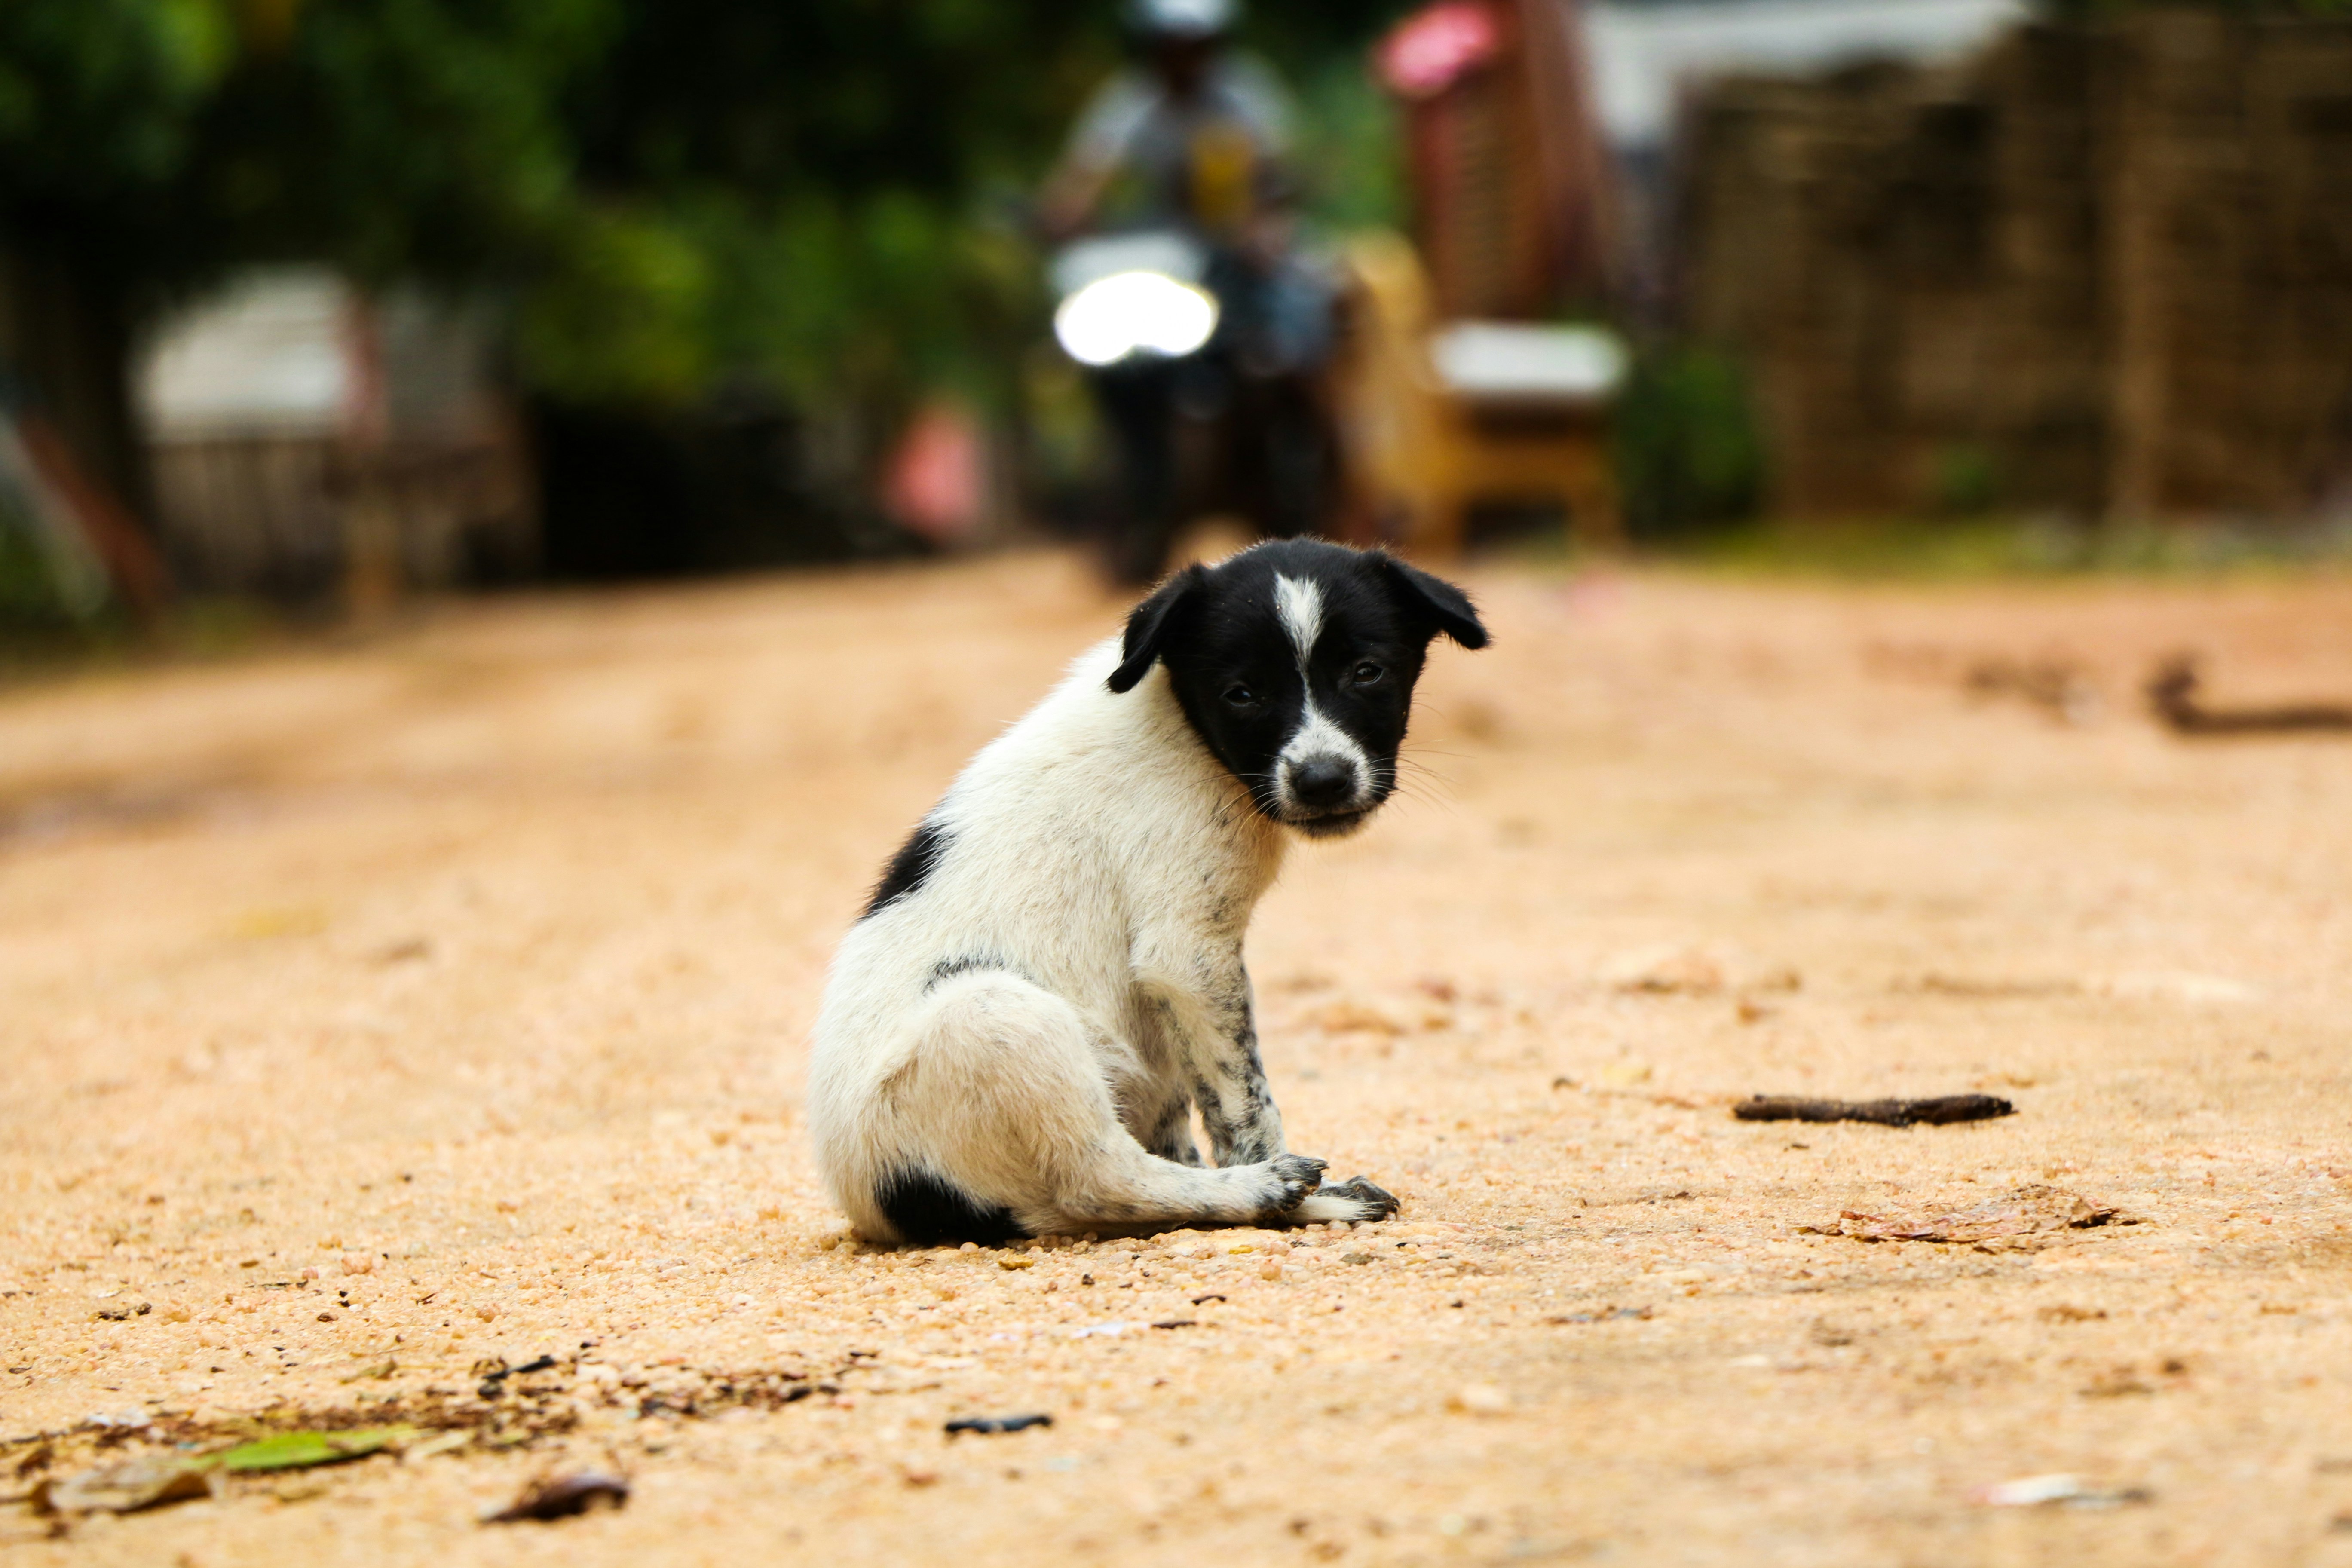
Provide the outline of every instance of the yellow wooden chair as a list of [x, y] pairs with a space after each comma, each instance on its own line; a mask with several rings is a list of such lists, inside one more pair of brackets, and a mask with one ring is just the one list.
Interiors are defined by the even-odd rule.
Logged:
[[1349, 342], [1339, 368], [1337, 395], [1360, 515], [1368, 513], [1377, 534], [1416, 555], [1443, 560], [1461, 552], [1471, 509], [1483, 505], [1556, 505], [1564, 510], [1572, 539], [1587, 547], [1610, 548], [1622, 539], [1610, 453], [1609, 402], [1624, 370], [1624, 351], [1613, 336], [1597, 328], [1432, 321], [1426, 276], [1410, 243], [1391, 232], [1358, 236], [1346, 247], [1345, 260], [1353, 285]]

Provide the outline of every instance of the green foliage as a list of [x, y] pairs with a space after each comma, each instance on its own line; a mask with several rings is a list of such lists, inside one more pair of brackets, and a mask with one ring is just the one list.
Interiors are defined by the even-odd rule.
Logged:
[[[1120, 61], [1115, 6], [1101, 0], [844, 0], [802, 8], [720, 0], [632, 5], [608, 64], [571, 99], [583, 184], [598, 192], [630, 192], [638, 222], [662, 225], [703, 255], [709, 274], [700, 319], [708, 375], [727, 384], [767, 386], [800, 403], [902, 404], [919, 389], [950, 389], [983, 406], [1016, 398], [1020, 356], [1045, 321], [1036, 257], [1016, 216], [1085, 99]], [[1339, 226], [1395, 221], [1402, 205], [1392, 160], [1378, 151], [1393, 142], [1388, 107], [1360, 69], [1361, 47], [1401, 5], [1388, 1], [1321, 8], [1311, 18], [1261, 6], [1254, 43], [1270, 49], [1305, 89], [1302, 146], [1310, 212]], [[579, 375], [582, 355], [551, 353], [553, 333], [523, 340], [523, 370], [539, 384], [568, 396], [627, 401], [626, 375]], [[633, 395], [647, 401], [675, 400], [681, 388], [648, 373]], [[684, 325], [673, 299], [645, 301], [645, 312]], [[568, 263], [541, 288], [572, 289]], [[625, 355], [601, 355], [616, 373], [628, 370]]]
[[1383, 30], [1415, 7], [1421, 0], [1320, 0], [1314, 5], [1285, 4], [1280, 0], [1257, 0], [1245, 6], [1241, 33], [1244, 43], [1260, 50], [1284, 69], [1298, 74], [1322, 63], [1343, 59], [1360, 62], [1367, 48]]
[[4, 499], [0, 499], [0, 628], [62, 628], [77, 620], [59, 590], [52, 563], [34, 533], [29, 521], [16, 515]]
[[230, 32], [225, 14], [207, 0], [12, 0], [0, 7], [0, 182], [16, 207], [116, 202], [151, 193], [182, 168], [190, 157], [193, 119], [218, 81], [230, 56]]
[[1299, 115], [1297, 157], [1303, 184], [1303, 205], [1308, 216], [1334, 230], [1404, 227], [1408, 216], [1396, 104], [1364, 68], [1360, 51], [1349, 50], [1310, 66], [1298, 79]]
[[535, 380], [582, 402], [676, 402], [688, 398], [702, 387], [709, 370], [704, 325], [710, 306], [711, 268], [691, 238], [659, 221], [615, 210], [583, 212], [569, 226], [551, 268], [522, 301], [517, 330], [518, 354]]
[[205, 239], [208, 261], [288, 256], [331, 259], [371, 281], [409, 274], [453, 280], [529, 270], [570, 234], [579, 201], [564, 98], [605, 57], [619, 26], [616, 0], [308, 0], [278, 47], [247, 47], [202, 119], [203, 139], [180, 186], [180, 224]]
[[901, 188], [857, 196], [812, 193], [763, 215], [710, 203], [698, 215], [704, 243], [719, 264], [721, 282], [710, 331], [730, 376], [764, 381], [804, 403], [834, 396], [887, 396], [891, 388], [958, 386], [968, 397], [998, 396], [1006, 362], [1039, 306], [1031, 255], [1018, 237], [1003, 227], [967, 220], [956, 208]]
[[[709, 379], [764, 387], [803, 404], [903, 403], [919, 387], [954, 386], [982, 403], [1007, 397], [1018, 343], [1041, 320], [1034, 258], [1009, 220], [1086, 95], [1118, 58], [1108, 7], [1086, 0], [847, 0], [800, 7], [722, 0], [634, 4], [604, 69], [569, 102], [583, 189], [628, 195], [641, 221], [659, 225], [702, 257], [708, 283], [695, 322]], [[633, 394], [617, 378], [580, 379], [544, 333], [523, 342], [523, 371], [540, 385], [567, 397], [627, 402]], [[673, 401], [689, 390], [648, 374], [633, 395], [638, 401]]]
[[1654, 349], [1640, 357], [1617, 408], [1615, 446], [1622, 509], [1629, 534], [1639, 540], [1666, 540], [1719, 527], [1754, 516], [1763, 500], [1764, 454], [1746, 378], [1733, 362], [1719, 353], [1686, 345]]
[[[752, 381], [800, 398], [904, 398], [914, 386], [950, 384], [983, 400], [1006, 395], [1018, 350], [1043, 321], [1033, 255], [1016, 214], [1086, 97], [1121, 58], [1110, 0], [75, 0], [0, 2], [0, 237], [62, 253], [129, 302], [153, 303], [248, 261], [319, 258], [373, 282], [406, 277], [498, 290], [517, 301], [517, 365], [539, 387], [581, 402], [678, 404], [721, 382]], [[1392, 220], [1398, 207], [1392, 167], [1360, 149], [1388, 135], [1387, 107], [1362, 77], [1360, 50], [1402, 0], [1362, 0], [1306, 11], [1259, 6], [1251, 37], [1307, 88], [1306, 161], [1312, 206], [1342, 224]]]
[[830, 0], [809, 5], [759, 0], [634, 0], [603, 70], [572, 97], [572, 121], [590, 184], [667, 189], [713, 182], [754, 200], [901, 190], [954, 201], [994, 178], [1026, 184], [1078, 102], [1117, 58], [1110, 6], [1100, 0]]
[[1982, 516], [1993, 510], [2000, 500], [2000, 488], [1999, 466], [1995, 456], [1986, 448], [1969, 442], [1948, 446], [1935, 455], [1931, 499], [1934, 510], [1947, 516], [1963, 517]]
[[562, 100], [582, 70], [601, 59], [615, 30], [617, 0], [11, 0], [0, 8], [0, 234], [62, 255], [131, 298], [154, 300], [244, 261], [296, 258], [335, 261], [362, 277], [471, 277], [530, 266], [562, 227], [576, 186]]

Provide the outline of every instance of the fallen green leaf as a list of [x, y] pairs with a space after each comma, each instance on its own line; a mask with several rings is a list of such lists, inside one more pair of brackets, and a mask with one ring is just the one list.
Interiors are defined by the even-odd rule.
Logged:
[[415, 1427], [403, 1426], [331, 1432], [304, 1431], [278, 1434], [249, 1442], [207, 1457], [206, 1464], [231, 1472], [263, 1472], [301, 1468], [339, 1463], [404, 1445], [418, 1435]]

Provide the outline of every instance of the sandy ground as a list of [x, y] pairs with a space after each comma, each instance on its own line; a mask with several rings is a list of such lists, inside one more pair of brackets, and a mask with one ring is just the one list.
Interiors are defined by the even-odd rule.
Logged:
[[[1230, 1233], [1017, 1251], [870, 1252], [850, 1242], [811, 1177], [800, 1114], [803, 1045], [828, 953], [885, 856], [971, 752], [1118, 614], [1060, 559], [460, 606], [353, 644], [0, 692], [0, 1438], [63, 1435], [0, 1447], [0, 1495], [85, 1464], [262, 1425], [401, 1421], [473, 1435], [465, 1447], [234, 1483], [216, 1498], [49, 1531], [27, 1507], [0, 1507], [0, 1563], [1512, 1563], [1885, 1564], [2352, 1563], [2352, 1284], [2346, 1047], [2352, 981], [2352, 740], [2177, 741], [2141, 717], [2133, 689], [2159, 653], [2206, 649], [2221, 697], [2352, 694], [2352, 583], [1874, 589], [1475, 573], [1498, 646], [1433, 658], [1411, 793], [1354, 842], [1298, 850], [1252, 933], [1272, 1075], [1296, 1146], [1398, 1189], [1402, 1219], [1350, 1233]], [[1843, 1213], [1912, 1218], [2042, 1183], [2143, 1221], [1975, 1247], [1837, 1235]], [[2019, 1115], [1949, 1129], [1746, 1124], [1727, 1105], [1751, 1091], [1862, 1095], [2007, 1094]], [[629, 1473], [626, 1510], [558, 1524], [478, 1525], [532, 1475], [586, 1463]], [[1975, 661], [2049, 655], [2079, 670], [2074, 718], [1963, 685]], [[2114, 1506], [1990, 1507], [1977, 1488], [2071, 1471]], [[946, 1419], [1034, 1411], [1051, 1429], [948, 1440]]]

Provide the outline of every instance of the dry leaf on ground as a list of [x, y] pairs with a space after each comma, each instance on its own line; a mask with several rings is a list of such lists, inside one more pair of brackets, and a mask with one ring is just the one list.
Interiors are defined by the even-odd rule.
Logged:
[[59, 1514], [135, 1511], [170, 1502], [208, 1496], [212, 1490], [205, 1466], [187, 1456], [166, 1451], [85, 1470], [72, 1476], [43, 1481], [30, 1499], [37, 1511]]
[[2070, 1231], [2141, 1222], [2118, 1209], [2049, 1185], [2035, 1184], [1965, 1208], [1936, 1210], [1916, 1219], [1844, 1211], [1833, 1226], [1799, 1227], [1815, 1234], [1840, 1235], [1864, 1241], [1917, 1241], [1971, 1245], [1987, 1247], [2029, 1248], [2042, 1246]]

